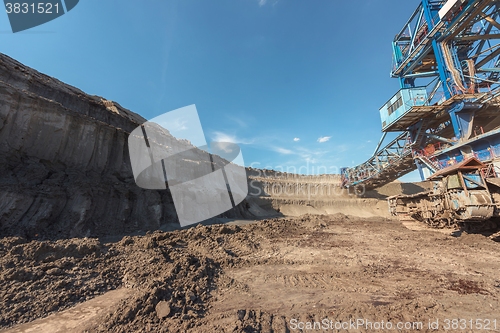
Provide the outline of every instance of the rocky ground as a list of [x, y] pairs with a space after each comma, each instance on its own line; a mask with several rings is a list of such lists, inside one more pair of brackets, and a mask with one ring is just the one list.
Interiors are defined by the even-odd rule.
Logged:
[[[485, 327], [489, 320], [489, 331], [500, 331], [499, 299], [500, 293], [500, 244], [483, 235], [462, 233], [452, 235], [427, 229], [411, 230], [399, 222], [383, 218], [358, 218], [337, 214], [333, 215], [306, 215], [301, 217], [274, 219], [250, 223], [204, 226], [170, 232], [156, 232], [141, 236], [127, 236], [114, 242], [90, 238], [49, 241], [28, 240], [21, 238], [4, 238], [0, 240], [0, 327], [7, 332], [58, 332], [110, 332], [289, 332], [310, 331], [316, 321], [316, 331], [344, 326], [340, 331], [373, 331], [366, 322], [355, 329], [345, 326], [349, 321], [363, 320], [385, 325], [423, 325], [419, 332], [442, 331], [456, 319], [467, 319], [457, 325], [466, 325], [462, 332], [476, 332], [480, 322]], [[109, 301], [94, 311], [87, 311], [95, 300]], [[439, 330], [429, 329], [429, 323], [439, 322]], [[77, 321], [71, 328], [62, 329], [70, 320]]]

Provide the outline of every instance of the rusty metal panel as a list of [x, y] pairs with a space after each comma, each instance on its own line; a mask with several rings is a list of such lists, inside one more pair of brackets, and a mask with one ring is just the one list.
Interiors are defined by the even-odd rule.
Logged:
[[458, 175], [451, 175], [447, 177], [447, 188], [450, 189], [455, 189], [462, 188], [462, 186], [459, 178]]

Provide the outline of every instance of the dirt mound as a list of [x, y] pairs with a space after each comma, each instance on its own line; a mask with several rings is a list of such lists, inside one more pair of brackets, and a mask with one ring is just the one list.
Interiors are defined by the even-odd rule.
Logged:
[[21, 238], [3, 238], [0, 242], [0, 285], [2, 285], [0, 296], [2, 307], [0, 307], [0, 327], [28, 321], [45, 316], [49, 313], [63, 309], [91, 298], [108, 290], [114, 289], [122, 284], [119, 274], [120, 266], [115, 262], [116, 258], [113, 250], [101, 244], [95, 239], [75, 239], [52, 242], [27, 241]]
[[427, 181], [425, 182], [407, 183], [403, 183], [399, 181], [394, 181], [379, 188], [372, 190], [366, 192], [364, 196], [373, 198], [384, 199], [390, 196], [402, 194], [414, 194], [428, 190], [432, 187], [432, 182]]
[[[102, 332], [284, 332], [295, 328], [302, 323], [323, 321], [342, 322], [357, 318], [398, 322], [425, 322], [439, 318], [476, 318], [480, 308], [482, 317], [494, 319], [499, 303], [500, 289], [498, 251], [499, 244], [483, 236], [463, 234], [460, 238], [429, 231], [414, 232], [403, 227], [400, 223], [382, 218], [363, 219], [336, 214], [327, 216], [309, 215], [296, 218], [272, 219], [242, 226], [232, 225], [212, 225], [171, 232], [154, 232], [144, 236], [126, 237], [115, 243], [104, 243], [96, 239], [73, 239], [61, 241], [27, 241], [21, 238], [5, 238], [0, 241], [0, 303], [0, 329], [35, 320], [31, 323], [16, 326], [12, 332], [20, 332], [37, 324], [35, 319], [59, 312], [71, 306], [118, 288], [130, 294], [113, 306], [79, 325], [79, 331]], [[53, 325], [62, 325], [64, 316], [52, 318]]]

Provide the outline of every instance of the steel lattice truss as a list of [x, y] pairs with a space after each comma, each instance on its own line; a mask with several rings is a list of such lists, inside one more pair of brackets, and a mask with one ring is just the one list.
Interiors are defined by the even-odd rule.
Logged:
[[412, 157], [411, 140], [408, 132], [404, 132], [387, 145], [385, 148], [381, 149], [366, 162], [353, 168], [347, 168], [342, 170], [344, 186], [351, 186], [362, 185], [369, 189], [383, 185], [390, 182], [411, 171], [416, 169]]
[[[446, 106], [451, 110], [458, 102], [457, 96], [465, 96], [490, 95], [482, 98], [485, 103], [497, 96], [500, 89], [500, 0], [423, 0], [393, 40], [393, 65], [391, 76], [400, 80], [401, 89], [422, 86], [427, 86], [428, 99], [426, 105], [431, 106]], [[412, 157], [412, 150], [421, 149], [422, 145], [432, 143], [427, 137], [416, 138], [414, 133], [444, 133], [455, 130], [451, 121], [439, 124], [440, 128], [433, 128], [439, 123], [426, 121], [417, 123], [421, 128], [416, 129], [416, 124], [407, 127], [396, 139], [377, 151], [368, 161], [355, 167], [342, 169], [343, 183], [345, 187], [364, 185], [371, 187], [381, 186], [417, 168]], [[447, 11], [441, 9], [450, 5], [454, 6]], [[446, 107], [440, 109], [446, 113]], [[420, 85], [416, 85], [417, 79]]]
[[390, 76], [400, 79], [402, 88], [414, 85], [414, 80], [421, 78], [436, 78], [434, 86], [430, 87], [431, 99], [436, 96], [447, 99], [456, 94], [478, 92], [482, 89], [494, 90], [498, 84], [500, 46], [499, 1], [487, 0], [476, 0], [466, 1], [464, 7], [457, 15], [449, 19], [440, 19], [438, 12], [446, 1], [435, 1], [423, 0], [393, 42], [393, 69]]

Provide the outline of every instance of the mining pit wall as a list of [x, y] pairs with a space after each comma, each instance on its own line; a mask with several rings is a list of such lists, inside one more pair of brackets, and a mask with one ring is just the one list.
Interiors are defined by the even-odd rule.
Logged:
[[365, 197], [363, 193], [356, 193], [340, 187], [340, 175], [303, 175], [274, 171], [248, 168], [247, 173], [249, 180], [249, 196], [246, 200], [252, 203], [255, 199], [260, 207], [265, 207], [269, 210], [272, 209], [286, 216], [297, 216], [305, 214], [334, 214], [339, 213], [361, 217], [382, 216], [389, 216], [387, 204], [383, 197], [379, 196], [377, 192], [369, 193], [369, 197]]
[[[179, 225], [170, 190], [145, 190], [135, 185], [127, 143], [130, 132], [147, 120], [141, 116], [99, 96], [91, 96], [78, 89], [28, 67], [0, 53], [0, 237], [14, 235], [30, 238], [59, 238], [109, 236], [160, 229], [176, 229]], [[218, 218], [237, 219], [255, 219], [287, 215], [344, 213], [360, 216], [388, 215], [386, 203], [378, 198], [361, 198], [340, 188], [339, 175], [304, 176], [267, 170], [247, 168], [249, 194], [244, 201]], [[228, 163], [217, 157], [213, 163]]]

